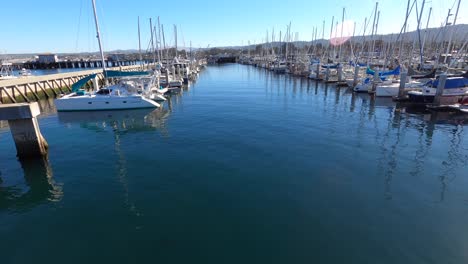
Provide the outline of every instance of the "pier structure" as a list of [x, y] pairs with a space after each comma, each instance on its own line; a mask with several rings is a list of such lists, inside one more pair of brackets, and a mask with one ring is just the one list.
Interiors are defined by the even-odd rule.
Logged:
[[0, 120], [7, 120], [16, 146], [18, 158], [23, 159], [42, 157], [47, 155], [48, 145], [41, 133], [38, 125], [37, 116], [41, 113], [37, 102], [33, 103], [5, 104], [0, 105]]
[[[19, 69], [23, 68], [30, 69], [69, 69], [88, 68], [86, 69], [93, 68], [102, 68], [102, 60], [71, 60], [69, 61], [63, 61], [51, 62], [45, 63], [37, 61], [20, 63], [14, 63], [12, 68]], [[143, 61], [141, 62], [137, 60], [122, 60], [124, 61], [116, 60], [105, 60], [105, 66], [108, 67], [131, 66], [150, 63], [147, 61]]]
[[[72, 84], [82, 78], [91, 74], [98, 73], [97, 77], [101, 82], [104, 78], [102, 73], [102, 69], [91, 69], [93, 70], [88, 70], [64, 73], [39, 76], [33, 76], [0, 81], [0, 104], [26, 102], [30, 102], [39, 100], [42, 98], [53, 98], [61, 94], [65, 94], [71, 91]], [[109, 70], [119, 70], [128, 71], [141, 70], [142, 67], [147, 68], [152, 67], [151, 63], [144, 65], [138, 65], [124, 66], [109, 68]], [[89, 83], [88, 88], [93, 87]]]

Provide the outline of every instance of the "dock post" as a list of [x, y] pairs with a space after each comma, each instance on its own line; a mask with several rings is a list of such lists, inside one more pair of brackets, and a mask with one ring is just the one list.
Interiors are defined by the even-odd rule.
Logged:
[[326, 71], [326, 76], [325, 81], [328, 82], [329, 80], [330, 70], [329, 66], [327, 66]]
[[338, 70], [338, 82], [342, 82], [343, 68], [343, 67], [340, 63], [338, 66], [337, 72]]
[[377, 87], [377, 85], [379, 82], [380, 81], [379, 76], [379, 70], [377, 70], [374, 72], [374, 76], [372, 86], [372, 92], [375, 92]]
[[353, 88], [357, 85], [358, 81], [359, 73], [359, 65], [356, 65], [354, 69], [353, 87]]
[[39, 104], [36, 102], [30, 104], [26, 103], [10, 104], [0, 105], [0, 120], [7, 120], [17, 149], [17, 156], [21, 159], [35, 158], [47, 155], [48, 145], [41, 133], [38, 124], [37, 117], [40, 113]]
[[398, 98], [402, 98], [404, 95], [404, 91], [407, 78], [407, 74], [409, 73], [405, 72], [401, 72], [400, 77], [400, 82], [398, 94]]
[[318, 80], [319, 79], [320, 67], [320, 63], [318, 63], [316, 69], [316, 78], [314, 79]]
[[448, 74], [444, 73], [439, 76], [439, 81], [434, 99], [434, 105], [440, 105], [441, 103], [441, 98], [443, 94], [443, 90], [444, 90], [447, 77], [447, 75]]

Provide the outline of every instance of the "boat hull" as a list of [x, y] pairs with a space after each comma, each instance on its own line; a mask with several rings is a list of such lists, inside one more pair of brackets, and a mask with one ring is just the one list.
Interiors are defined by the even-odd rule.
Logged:
[[55, 104], [57, 111], [61, 112], [68, 111], [91, 111], [114, 110], [139, 109], [146, 108], [156, 108], [160, 106], [159, 104], [151, 100], [138, 96], [76, 96], [74, 97], [66, 97], [60, 98], [55, 100]]

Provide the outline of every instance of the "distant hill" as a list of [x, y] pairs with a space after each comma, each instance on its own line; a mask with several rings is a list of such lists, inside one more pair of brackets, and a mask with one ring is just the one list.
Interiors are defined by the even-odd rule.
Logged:
[[[421, 35], [421, 39], [425, 33], [426, 35], [426, 42], [434, 42], [448, 41], [451, 32], [453, 32], [452, 42], [463, 43], [468, 40], [468, 24], [460, 24], [458, 25], [447, 27], [447, 31], [443, 28], [429, 28], [426, 32], [425, 28], [420, 31]], [[412, 31], [404, 34], [403, 33], [399, 40], [398, 37], [399, 33], [387, 34], [379, 34], [374, 37], [375, 39], [384, 41], [385, 42], [395, 42], [398, 38], [398, 42], [402, 36], [406, 42], [413, 42], [414, 39], [418, 39], [418, 31]], [[325, 45], [329, 43], [329, 39], [320, 39], [316, 41], [297, 41], [293, 42], [295, 46], [301, 48], [307, 45], [311, 45], [312, 43]], [[265, 45], [266, 43], [258, 44], [243, 46], [233, 46], [215, 47], [221, 49], [229, 49], [238, 50], [251, 48], [252, 49], [259, 45]], [[370, 40], [370, 35], [364, 37], [362, 36], [356, 36], [350, 39], [350, 41], [362, 43], [364, 39], [366, 40]], [[274, 47], [277, 47], [282, 44], [278, 42], [268, 43]]]

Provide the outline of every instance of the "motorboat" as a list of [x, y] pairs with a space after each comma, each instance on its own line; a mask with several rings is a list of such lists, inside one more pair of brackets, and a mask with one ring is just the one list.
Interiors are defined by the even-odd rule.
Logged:
[[[465, 76], [460, 76], [456, 77], [447, 77], [443, 91], [441, 96], [442, 98], [441, 102], [448, 104], [452, 103], [457, 103], [462, 100], [465, 100], [468, 96], [468, 78]], [[408, 96], [410, 101], [414, 103], [433, 103], [439, 83], [439, 78], [435, 79], [437, 80], [430, 81], [424, 85], [420, 91], [412, 91], [408, 92]]]

